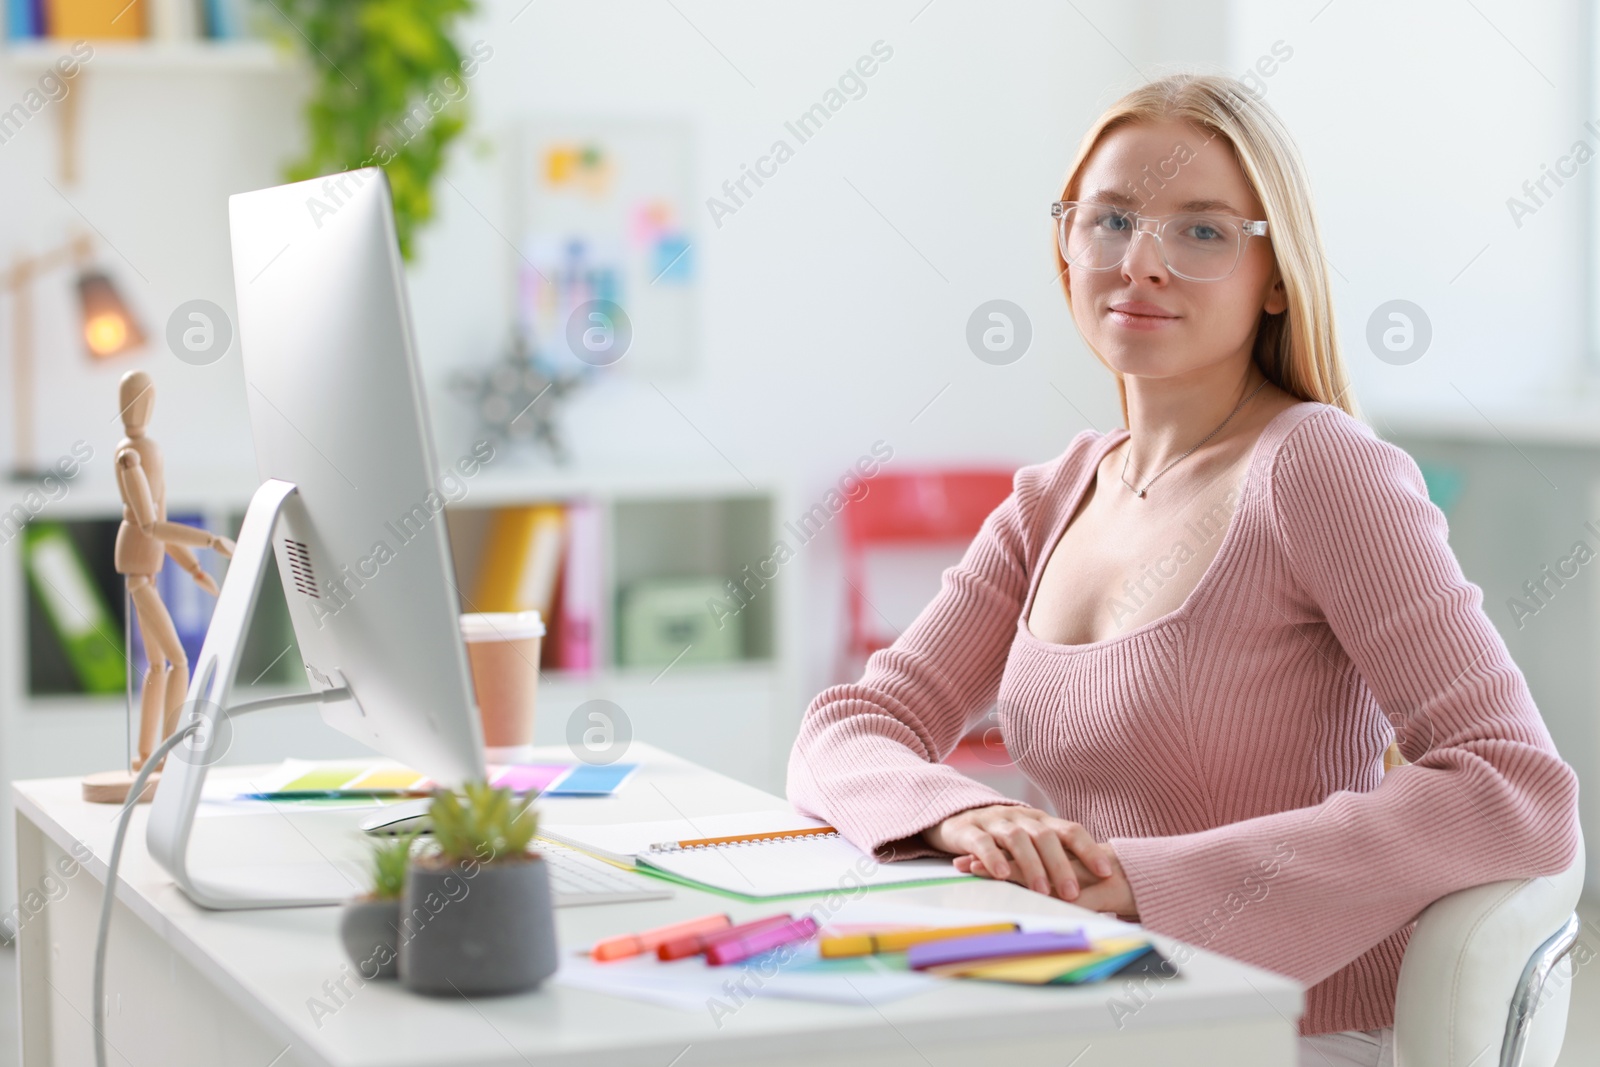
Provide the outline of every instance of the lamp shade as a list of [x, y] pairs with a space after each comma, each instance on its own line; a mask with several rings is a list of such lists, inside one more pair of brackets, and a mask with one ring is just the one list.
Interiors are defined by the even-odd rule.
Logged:
[[89, 269], [82, 272], [77, 281], [81, 308], [84, 340], [91, 355], [98, 359], [110, 358], [141, 347], [145, 342], [145, 336], [137, 321], [108, 276], [102, 271]]

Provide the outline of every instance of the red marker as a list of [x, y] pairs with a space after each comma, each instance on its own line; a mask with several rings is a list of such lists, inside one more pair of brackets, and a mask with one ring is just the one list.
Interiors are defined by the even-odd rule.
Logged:
[[792, 916], [788, 913], [777, 915], [706, 933], [693, 934], [672, 939], [656, 946], [659, 960], [669, 961], [700, 954], [715, 944], [742, 937], [769, 928], [779, 926], [792, 921]]
[[661, 942], [698, 933], [704, 933], [731, 927], [731, 920], [726, 913], [717, 913], [682, 922], [635, 933], [622, 935], [596, 943], [591, 950], [592, 957], [599, 962], [626, 957], [654, 950]]
[[805, 916], [798, 920], [792, 921], [712, 946], [705, 951], [707, 962], [712, 965], [723, 965], [738, 962], [787, 943], [806, 939], [816, 935], [818, 925], [813, 917]]

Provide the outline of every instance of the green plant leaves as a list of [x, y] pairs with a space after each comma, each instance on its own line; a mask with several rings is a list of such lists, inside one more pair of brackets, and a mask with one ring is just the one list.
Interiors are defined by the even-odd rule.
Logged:
[[532, 795], [516, 801], [510, 788], [493, 788], [482, 780], [465, 782], [460, 793], [441, 790], [436, 792], [429, 812], [435, 840], [441, 854], [452, 862], [461, 863], [472, 861], [490, 863], [503, 857], [524, 855], [537, 829], [537, 815], [532, 806]]
[[373, 896], [378, 899], [399, 899], [403, 893], [412, 846], [420, 831], [414, 830], [409, 833], [374, 842], [371, 857], [371, 870], [373, 878]]
[[443, 165], [445, 149], [465, 128], [465, 95], [462, 55], [449, 34], [459, 17], [475, 12], [475, 0], [275, 0], [274, 6], [287, 22], [276, 31], [305, 54], [315, 74], [314, 91], [304, 110], [309, 138], [306, 154], [286, 167], [287, 180], [298, 181], [369, 166], [381, 166], [390, 180], [400, 252], [409, 261], [413, 256], [415, 232], [434, 215], [431, 187]]

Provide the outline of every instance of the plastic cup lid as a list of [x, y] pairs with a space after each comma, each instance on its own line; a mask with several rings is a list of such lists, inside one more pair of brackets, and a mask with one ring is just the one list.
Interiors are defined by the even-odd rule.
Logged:
[[544, 635], [546, 631], [539, 612], [535, 609], [519, 612], [483, 613], [462, 613], [460, 617], [461, 630], [464, 640], [470, 642], [483, 642], [501, 640], [518, 640]]

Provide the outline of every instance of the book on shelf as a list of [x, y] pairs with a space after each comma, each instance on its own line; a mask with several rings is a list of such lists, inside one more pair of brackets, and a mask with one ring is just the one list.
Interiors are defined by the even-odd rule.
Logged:
[[473, 601], [476, 610], [484, 612], [507, 612], [537, 610], [546, 621], [550, 619], [566, 519], [562, 505], [553, 503], [498, 508], [492, 515]]
[[259, 24], [271, 13], [260, 9], [259, 0], [150, 0], [130, 5], [127, 0], [5, 0], [5, 37], [11, 41], [47, 38], [103, 40], [108, 39], [165, 41], [234, 40], [258, 37]]
[[148, 34], [150, 38], [166, 42], [199, 40], [204, 35], [204, 18], [202, 10], [202, 0], [144, 0], [148, 7]]
[[25, 40], [43, 37], [45, 33], [42, 0], [5, 0], [6, 8], [6, 19], [5, 32], [7, 40]]
[[40, 5], [40, 36], [65, 39], [114, 40], [140, 39], [148, 36], [153, 19], [148, 2], [131, 4], [124, 0], [44, 0]]
[[50, 632], [55, 636], [83, 691], [90, 693], [123, 693], [127, 682], [122, 629], [113, 610], [83, 556], [62, 522], [33, 522], [24, 528], [23, 559], [27, 579], [43, 608]]
[[236, 40], [241, 37], [251, 37], [246, 4], [249, 0], [205, 0], [205, 36], [218, 40]]
[[557, 666], [564, 670], [590, 671], [597, 667], [598, 617], [602, 600], [600, 564], [600, 521], [598, 509], [592, 501], [578, 500], [568, 504], [568, 539], [561, 594], [557, 611]]
[[541, 645], [540, 668], [558, 670], [562, 669], [560, 653], [563, 629], [562, 622], [562, 601], [565, 594], [566, 577], [565, 553], [563, 553], [561, 564], [557, 569], [551, 600], [551, 609], [549, 613], [540, 615], [546, 629]]
[[585, 500], [500, 507], [491, 514], [469, 610], [496, 612], [538, 610], [546, 628], [541, 656], [542, 666], [562, 670], [589, 671], [597, 664], [598, 616], [600, 602], [600, 527], [597, 506]]

